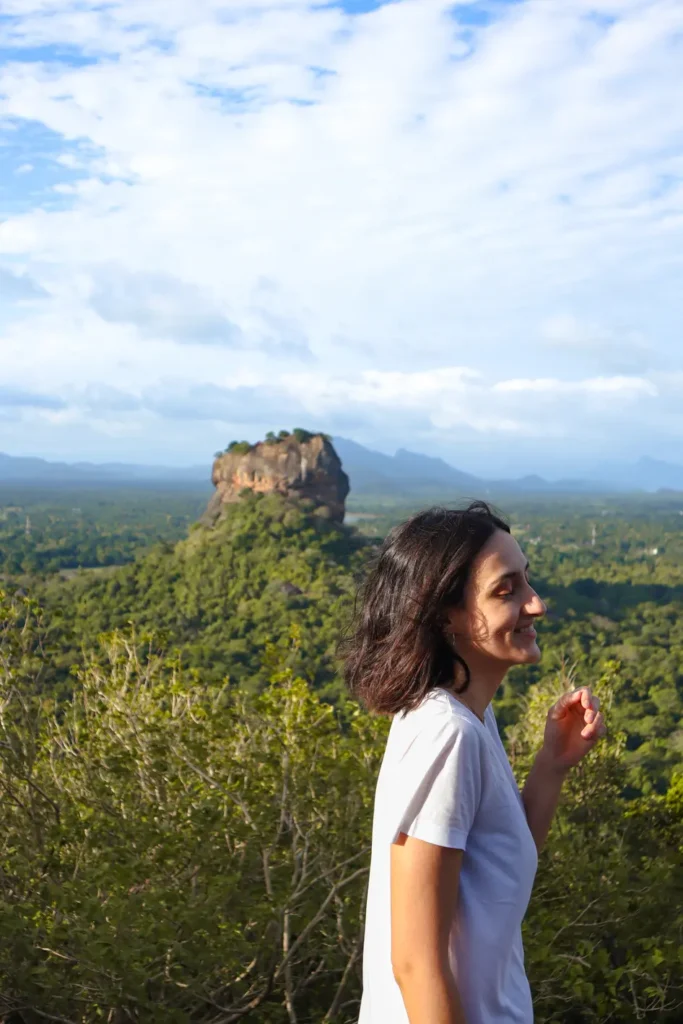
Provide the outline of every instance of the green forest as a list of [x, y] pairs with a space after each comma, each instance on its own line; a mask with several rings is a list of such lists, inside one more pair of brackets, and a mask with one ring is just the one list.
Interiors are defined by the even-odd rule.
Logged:
[[[386, 530], [414, 510], [407, 504], [350, 501], [351, 521], [342, 527], [316, 514], [314, 505], [250, 493], [211, 527], [198, 525], [206, 493], [116, 492], [53, 495], [28, 489], [1, 498], [0, 784], [4, 795], [0, 866], [0, 1018], [8, 1024], [44, 1021], [299, 1024], [352, 1024], [357, 1018], [372, 803], [388, 722], [368, 715], [344, 695], [336, 647], [351, 618], [358, 582]], [[590, 683], [606, 707], [609, 735], [571, 776], [545, 851], [525, 927], [526, 958], [539, 1024], [629, 1023], [649, 1019], [676, 1024], [683, 1018], [683, 576], [683, 494], [638, 497], [498, 500], [530, 560], [532, 581], [550, 607], [540, 630], [542, 664], [510, 672], [494, 706], [516, 775], [522, 782], [542, 734], [545, 710], [565, 687]]]
[[119, 565], [132, 560], [142, 551], [164, 540], [175, 541], [183, 537], [192, 523], [196, 521], [206, 504], [208, 492], [150, 490], [139, 488], [76, 491], [39, 489], [35, 487], [8, 487], [4, 484], [0, 501], [0, 576], [41, 576], [58, 572], [68, 574], [79, 568], [93, 568]]

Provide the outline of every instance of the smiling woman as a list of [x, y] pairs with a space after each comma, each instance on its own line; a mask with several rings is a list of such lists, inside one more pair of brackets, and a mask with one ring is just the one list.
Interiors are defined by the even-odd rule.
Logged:
[[534, 622], [545, 614], [546, 607], [529, 582], [527, 561], [506, 523], [481, 501], [463, 510], [430, 509], [415, 516], [390, 533], [364, 587], [356, 630], [347, 642], [346, 679], [353, 693], [372, 710], [394, 715], [376, 790], [364, 950], [362, 1024], [533, 1024], [532, 998], [524, 967], [521, 925], [530, 897], [540, 849], [545, 840], [565, 775], [594, 745], [605, 730], [597, 701], [586, 687], [562, 696], [549, 711], [543, 745], [520, 794], [498, 732], [491, 702], [509, 667], [540, 660]]

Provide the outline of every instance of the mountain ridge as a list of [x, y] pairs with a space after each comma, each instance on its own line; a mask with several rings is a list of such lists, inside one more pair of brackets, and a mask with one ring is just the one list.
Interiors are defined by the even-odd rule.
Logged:
[[[500, 492], [523, 493], [616, 493], [632, 491], [683, 491], [683, 466], [647, 456], [632, 463], [602, 462], [578, 479], [563, 478], [551, 481], [532, 473], [520, 478], [492, 479], [471, 474], [458, 469], [441, 458], [400, 448], [392, 456], [379, 452], [346, 438], [334, 437], [332, 441], [350, 479], [352, 495], [407, 497], [433, 496], [444, 490], [462, 494]], [[0, 452], [0, 485], [28, 485], [106, 487], [114, 486], [193, 487], [203, 485], [208, 492], [211, 488], [211, 470], [209, 465], [182, 467], [133, 464], [118, 462], [105, 463], [52, 461], [36, 457], [14, 456]]]

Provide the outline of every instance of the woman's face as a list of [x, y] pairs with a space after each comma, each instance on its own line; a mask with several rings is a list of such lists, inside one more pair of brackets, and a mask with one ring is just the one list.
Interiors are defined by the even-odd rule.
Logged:
[[448, 619], [456, 650], [474, 671], [485, 662], [489, 663], [493, 660], [505, 666], [538, 662], [541, 656], [534, 627], [535, 620], [545, 614], [546, 607], [529, 582], [527, 560], [513, 536], [501, 530], [496, 530], [476, 559], [466, 588], [463, 606], [450, 611]]

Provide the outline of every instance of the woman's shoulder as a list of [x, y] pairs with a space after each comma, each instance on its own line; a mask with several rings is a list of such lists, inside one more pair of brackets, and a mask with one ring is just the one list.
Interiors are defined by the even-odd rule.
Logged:
[[400, 713], [394, 717], [391, 731], [404, 737], [416, 737], [433, 738], [437, 735], [444, 737], [462, 735], [471, 738], [470, 742], [479, 743], [481, 739], [481, 725], [473, 714], [443, 689], [436, 688], [429, 692], [417, 707], [405, 713]]
[[404, 714], [395, 716], [386, 749], [382, 773], [390, 787], [395, 790], [413, 786], [416, 779], [424, 781], [431, 778], [433, 785], [437, 777], [447, 779], [454, 770], [462, 777], [478, 777], [485, 769], [484, 763], [487, 755], [485, 730], [479, 721], [444, 691], [433, 691], [414, 709]]

